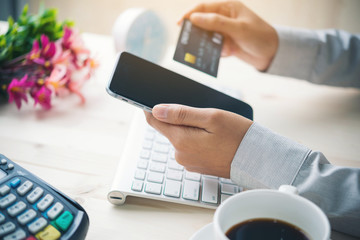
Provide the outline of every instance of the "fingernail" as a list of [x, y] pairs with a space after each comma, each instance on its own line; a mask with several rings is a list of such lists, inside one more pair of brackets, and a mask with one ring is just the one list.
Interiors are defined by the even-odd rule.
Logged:
[[165, 105], [157, 105], [153, 108], [152, 112], [155, 117], [159, 119], [166, 119], [168, 115], [168, 111], [169, 107]]

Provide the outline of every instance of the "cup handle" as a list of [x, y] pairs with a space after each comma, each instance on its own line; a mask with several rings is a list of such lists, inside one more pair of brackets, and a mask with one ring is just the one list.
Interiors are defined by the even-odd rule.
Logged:
[[296, 187], [289, 185], [281, 185], [278, 190], [281, 192], [283, 192], [291, 194], [299, 195], [298, 189]]

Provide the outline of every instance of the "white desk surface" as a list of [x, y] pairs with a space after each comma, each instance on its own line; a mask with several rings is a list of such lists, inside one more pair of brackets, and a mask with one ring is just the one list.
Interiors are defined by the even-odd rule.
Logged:
[[[34, 109], [32, 101], [18, 112], [14, 104], [0, 104], [0, 152], [48, 182], [79, 202], [86, 210], [90, 218], [90, 225], [87, 240], [108, 239], [187, 239], [199, 229], [212, 221], [214, 211], [205, 209], [136, 198], [130, 199], [122, 206], [114, 206], [107, 201], [106, 196], [111, 184], [116, 167], [121, 155], [131, 119], [135, 108], [111, 97], [106, 93], [105, 88], [115, 60], [115, 53], [111, 36], [84, 34], [85, 42], [98, 57], [101, 64], [95, 75], [84, 87], [82, 91], [87, 100], [85, 105], [80, 105], [77, 96], [54, 100], [54, 108], [49, 111], [44, 111], [38, 108]], [[166, 66], [194, 79], [213, 82], [241, 91], [245, 100], [252, 105], [256, 121], [284, 135], [323, 152], [333, 164], [360, 167], [360, 91], [352, 89], [343, 89], [312, 85], [304, 81], [294, 80], [258, 73], [248, 66], [233, 58], [221, 60], [219, 75], [216, 79], [171, 61], [173, 53], [169, 50], [164, 62]], [[333, 234], [332, 239], [353, 239], [339, 234]]]

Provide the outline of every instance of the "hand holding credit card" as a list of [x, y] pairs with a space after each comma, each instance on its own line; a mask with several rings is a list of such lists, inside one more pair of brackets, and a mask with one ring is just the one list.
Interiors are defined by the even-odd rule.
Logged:
[[220, 33], [205, 30], [198, 27], [192, 24], [188, 19], [184, 19], [182, 27], [173, 59], [179, 62], [189, 66], [213, 76], [217, 78], [218, 67], [220, 59], [223, 43], [223, 37]]

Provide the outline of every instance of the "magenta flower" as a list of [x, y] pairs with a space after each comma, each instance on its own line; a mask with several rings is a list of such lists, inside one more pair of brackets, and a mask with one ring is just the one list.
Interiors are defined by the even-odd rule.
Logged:
[[64, 34], [62, 40], [62, 44], [65, 49], [70, 49], [71, 47], [72, 41], [71, 37], [73, 32], [70, 28], [66, 27], [64, 27]]
[[44, 86], [43, 86], [34, 94], [35, 106], [38, 102], [41, 106], [41, 107], [47, 110], [51, 109], [51, 90], [47, 88]]
[[47, 68], [51, 66], [51, 60], [54, 55], [55, 55], [56, 51], [56, 47], [54, 42], [50, 42], [48, 37], [47, 36], [43, 34], [40, 38], [41, 44], [41, 49], [38, 41], [34, 41], [33, 46], [33, 47], [30, 53], [28, 59], [40, 65], [47, 67]]
[[9, 95], [9, 101], [10, 103], [14, 101], [15, 101], [17, 108], [20, 109], [22, 104], [22, 100], [25, 100], [23, 101], [28, 102], [27, 96], [26, 95], [28, 91], [28, 89], [32, 87], [33, 83], [31, 82], [27, 82], [28, 75], [27, 74], [19, 81], [18, 79], [14, 78], [9, 85], [7, 91]]

